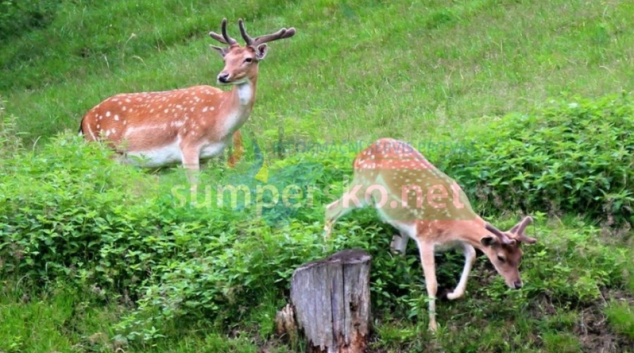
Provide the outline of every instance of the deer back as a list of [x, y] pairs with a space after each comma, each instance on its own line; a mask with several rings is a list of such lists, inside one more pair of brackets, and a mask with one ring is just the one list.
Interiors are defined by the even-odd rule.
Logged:
[[373, 202], [389, 219], [403, 221], [471, 220], [478, 217], [473, 210], [466, 195], [460, 186], [451, 178], [431, 164], [423, 155], [410, 145], [404, 142], [392, 139], [380, 139], [361, 152], [354, 161], [355, 178], [361, 186], [357, 195], [368, 196]]

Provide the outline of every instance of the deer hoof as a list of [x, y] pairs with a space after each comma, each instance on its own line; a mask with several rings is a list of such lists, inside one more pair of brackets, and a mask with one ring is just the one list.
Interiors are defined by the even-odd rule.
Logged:
[[455, 291], [453, 292], [447, 293], [446, 297], [450, 300], [454, 300], [459, 298], [463, 296], [464, 294], [464, 292], [459, 292]]

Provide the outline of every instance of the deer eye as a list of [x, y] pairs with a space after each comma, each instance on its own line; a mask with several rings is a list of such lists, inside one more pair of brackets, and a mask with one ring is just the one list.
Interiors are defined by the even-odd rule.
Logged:
[[253, 59], [249, 57], [247, 59], [246, 57], [244, 61], [248, 63], [252, 62]]
[[503, 256], [499, 256], [498, 254], [497, 258], [500, 262], [504, 263], [506, 260]]

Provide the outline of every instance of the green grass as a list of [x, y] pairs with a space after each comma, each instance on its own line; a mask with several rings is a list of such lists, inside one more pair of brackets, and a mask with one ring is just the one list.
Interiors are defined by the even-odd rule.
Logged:
[[544, 1], [490, 0], [467, 1], [385, 2], [374, 0], [347, 2], [330, 1], [308, 2], [253, 1], [217, 2], [213, 6], [192, 0], [146, 1], [133, 4], [125, 1], [94, 2], [90, 1], [64, 2], [52, 24], [3, 45], [0, 64], [3, 70], [0, 92], [8, 101], [8, 112], [20, 117], [20, 127], [31, 141], [40, 136], [46, 137], [64, 128], [75, 130], [84, 112], [107, 97], [120, 92], [169, 89], [199, 84], [213, 84], [223, 62], [207, 46], [213, 42], [205, 33], [218, 29], [222, 16], [232, 20], [231, 34], [238, 36], [235, 20], [243, 16], [251, 33], [263, 33], [284, 26], [295, 26], [299, 32], [291, 39], [271, 44], [271, 53], [262, 64], [256, 108], [244, 128], [268, 137], [275, 137], [283, 125], [286, 135], [312, 140], [336, 141], [390, 136], [414, 141], [460, 134], [461, 126], [472, 119], [526, 109], [562, 92], [593, 95], [632, 89], [634, 81], [634, 49], [628, 44], [634, 41], [633, 6], [629, 1], [589, 2], [566, 0]]
[[[12, 353], [23, 352], [116, 352], [122, 349], [126, 351], [183, 353], [188, 352], [222, 352], [253, 353], [258, 352], [258, 345], [252, 340], [242, 337], [230, 339], [223, 335], [202, 330], [193, 330], [184, 334], [176, 341], [167, 341], [131, 347], [127, 339], [116, 334], [113, 328], [125, 310], [130, 309], [115, 303], [104, 303], [102, 299], [91, 293], [81, 293], [60, 285], [41, 291], [37, 297], [32, 298], [12, 289], [22, 287], [18, 281], [2, 281], [3, 288], [0, 297], [0, 352]], [[270, 352], [284, 352], [278, 349]]]
[[91, 341], [101, 341], [100, 336], [111, 334], [108, 324], [116, 314], [116, 309], [112, 307], [98, 307], [89, 300], [83, 300], [79, 294], [67, 291], [62, 288], [51, 289], [34, 298], [23, 292], [23, 287], [19, 281], [11, 282], [4, 279], [0, 300], [0, 320], [2, 324], [0, 328], [0, 351], [12, 352], [33, 351], [71, 351], [76, 344], [84, 344]]
[[624, 335], [630, 339], [634, 339], [634, 306], [632, 303], [622, 302], [612, 302], [607, 311], [607, 315], [610, 322], [613, 326], [616, 331]]
[[[6, 101], [6, 113], [17, 117], [17, 129], [0, 124], [0, 167], [9, 166], [18, 149], [7, 144], [17, 130], [27, 148], [47, 145], [54, 134], [68, 128], [74, 133], [84, 112], [114, 93], [170, 89], [214, 82], [223, 62], [207, 46], [214, 43], [205, 33], [218, 30], [222, 17], [230, 19], [232, 36], [238, 37], [236, 18], [243, 17], [250, 33], [256, 35], [294, 25], [298, 32], [294, 38], [274, 43], [261, 67], [256, 108], [243, 129], [254, 134], [270, 159], [276, 140], [344, 143], [387, 136], [417, 142], [451, 139], [460, 142], [465, 131], [481, 130], [482, 138], [487, 140], [486, 121], [510, 112], [524, 112], [564, 93], [592, 97], [634, 89], [634, 2], [623, 0], [601, 1], [559, 0], [388, 1], [372, 0], [338, 1], [224, 0], [210, 3], [197, 0], [94, 1], [62, 1], [50, 25], [0, 42], [0, 98]], [[427, 331], [424, 282], [415, 251], [411, 245], [406, 259], [393, 259], [381, 251], [372, 264], [381, 283], [375, 282], [374, 299], [383, 310], [376, 313], [372, 352], [620, 352], [634, 349], [632, 302], [634, 294], [631, 236], [604, 235], [584, 221], [569, 217], [547, 221], [537, 214], [538, 224], [530, 230], [540, 242], [528, 251], [521, 271], [527, 285], [522, 291], [510, 292], [481, 257], [472, 273], [466, 299], [438, 302], [440, 331], [435, 339]], [[48, 282], [40, 289], [23, 279], [0, 277], [0, 352], [113, 352], [120, 348], [129, 352], [257, 352], [266, 347], [271, 353], [299, 351], [272, 336], [272, 318], [282, 296], [279, 292], [247, 293], [261, 301], [238, 307], [236, 316], [219, 321], [204, 317], [186, 318], [160, 313], [157, 318], [168, 318], [155, 329], [144, 327], [133, 343], [122, 338], [121, 323], [160, 308], [161, 299], [132, 309], [120, 293], [105, 297], [76, 285], [86, 279], [69, 277], [66, 282]], [[148, 286], [174, 289], [178, 300], [178, 285], [203, 278], [219, 281], [247, 268], [227, 290], [249, 289], [248, 281], [269, 276], [272, 265], [281, 279], [292, 269], [279, 267], [323, 255], [317, 235], [323, 212], [317, 208], [306, 213], [299, 223], [277, 229], [236, 215], [216, 215], [194, 224], [196, 241], [184, 230], [192, 246], [174, 245], [186, 260], [160, 263], [167, 276], [148, 279]], [[53, 171], [71, 164], [24, 153], [19, 158], [32, 158], [30, 174], [12, 184], [26, 195], [33, 190], [49, 192], [58, 198], [39, 195], [41, 202], [78, 202], [75, 188], [109, 185], [111, 194], [85, 193], [91, 202], [118, 203], [127, 186], [110, 179], [140, 177], [113, 167], [81, 178]], [[387, 239], [393, 232], [366, 211], [342, 221], [335, 246], [368, 244], [359, 237], [370, 234]], [[203, 240], [226, 236], [233, 241], [217, 252], [241, 267], [230, 273], [231, 267], [204, 268], [211, 255], [184, 253], [192, 248], [209, 250]], [[456, 280], [463, 260], [449, 254], [439, 268], [439, 281], [449, 288]], [[349, 157], [314, 156], [337, 177], [349, 172]], [[19, 181], [38, 181], [36, 174], [47, 167], [60, 184], [57, 191]], [[105, 278], [121, 258], [114, 247], [100, 254], [114, 265], [103, 272]], [[169, 215], [176, 233], [179, 221], [202, 215], [194, 212], [186, 218]], [[299, 157], [275, 162], [280, 168], [304, 161]], [[142, 224], [122, 216], [112, 227]], [[71, 165], [93, 173], [90, 160]], [[23, 217], [33, 210], [23, 209], [1, 217]], [[89, 155], [80, 149], [59, 154], [68, 157]], [[26, 240], [35, 242], [37, 227], [35, 221]], [[62, 143], [43, 153], [77, 147]], [[168, 185], [174, 169], [158, 175]], [[192, 289], [212, 291], [212, 280]], [[512, 217], [500, 217], [501, 225], [514, 223]], [[170, 240], [163, 239], [166, 251], [172, 251]], [[0, 259], [0, 272], [10, 259]], [[60, 269], [51, 266], [42, 277]], [[129, 239], [118, 234], [112, 242]], [[212, 176], [227, 177], [223, 169]], [[147, 231], [134, 227], [131, 233]]]

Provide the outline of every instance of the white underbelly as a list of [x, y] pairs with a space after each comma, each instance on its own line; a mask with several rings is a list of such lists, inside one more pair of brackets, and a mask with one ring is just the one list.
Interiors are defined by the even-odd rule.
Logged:
[[200, 155], [200, 159], [207, 159], [218, 155], [223, 152], [226, 145], [225, 143], [221, 142], [217, 143], [213, 143], [205, 145], [201, 148]]
[[182, 153], [177, 143], [173, 143], [156, 149], [144, 151], [134, 151], [126, 153], [126, 162], [134, 164], [143, 167], [159, 167], [182, 162]]
[[[180, 163], [182, 163], [183, 156], [178, 141], [173, 143], [156, 149], [141, 151], [130, 151], [126, 153], [125, 162], [144, 167], [157, 167]], [[203, 145], [200, 150], [199, 159], [207, 159], [218, 155], [223, 152], [226, 144], [221, 142]]]

